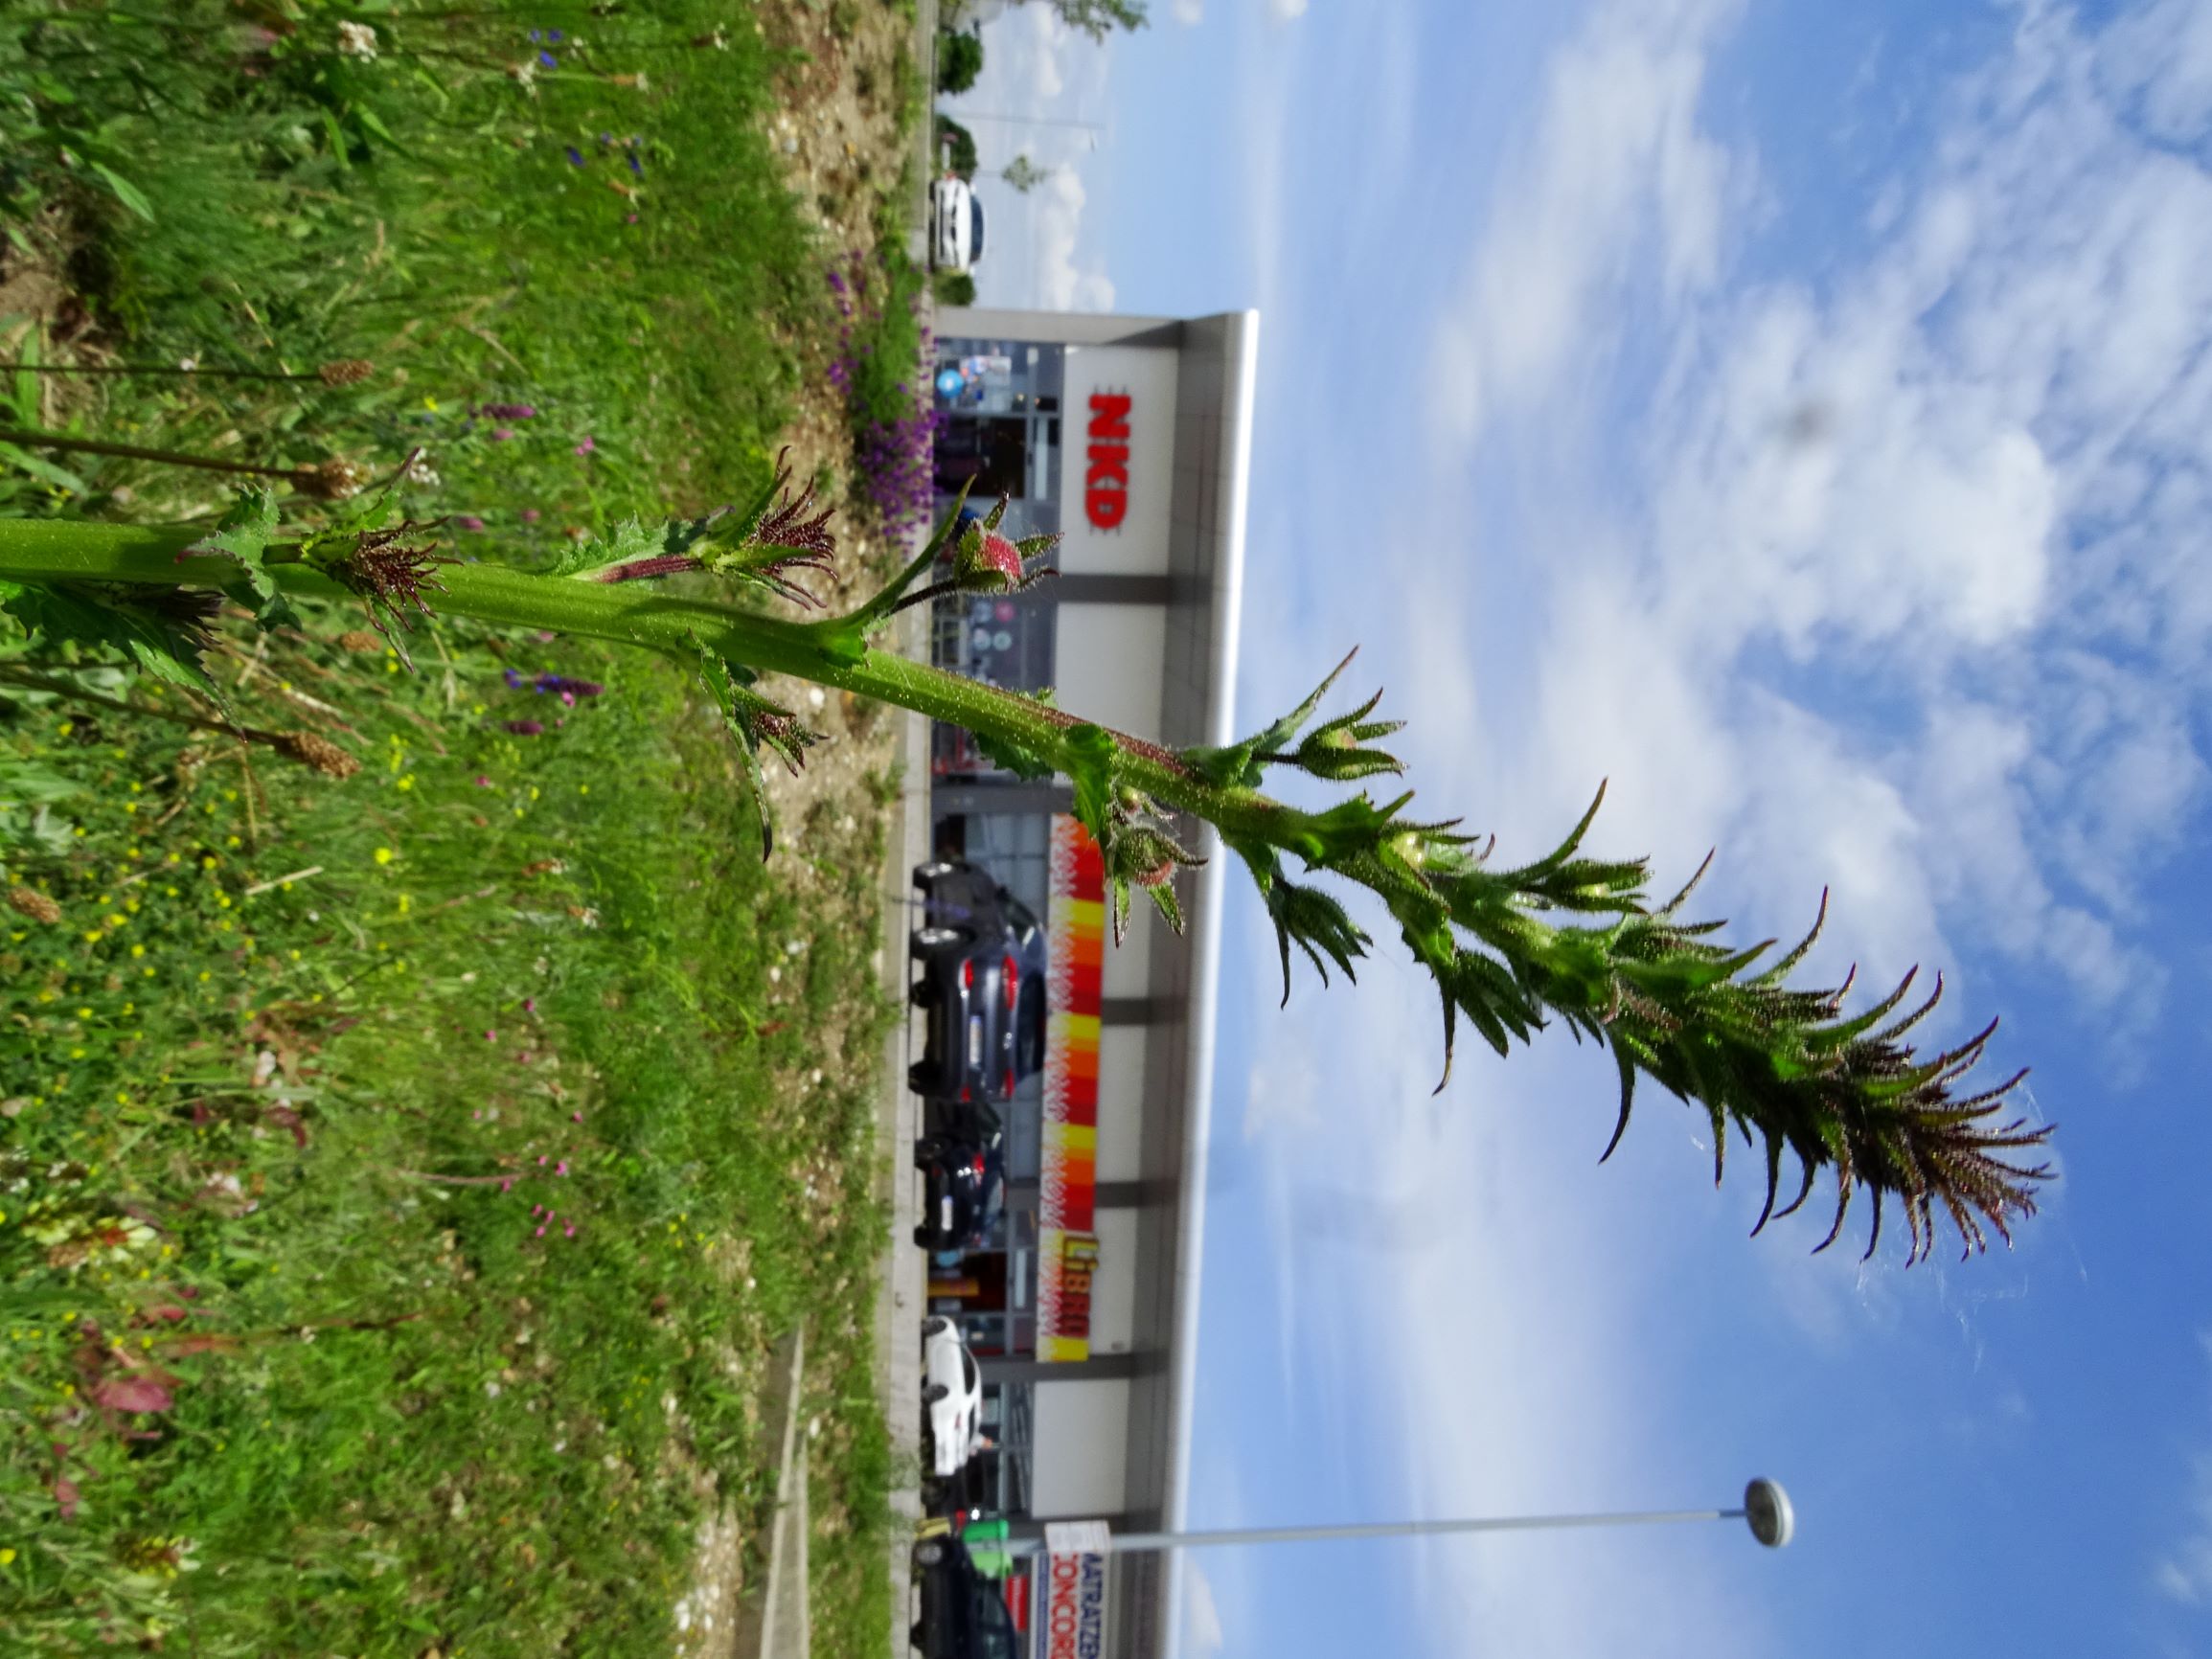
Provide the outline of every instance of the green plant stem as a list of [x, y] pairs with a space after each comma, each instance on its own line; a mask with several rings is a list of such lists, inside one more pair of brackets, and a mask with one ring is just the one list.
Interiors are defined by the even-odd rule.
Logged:
[[[872, 647], [855, 662], [842, 660], [835, 648], [848, 619], [801, 624], [709, 601], [680, 597], [643, 582], [611, 584], [536, 575], [491, 563], [455, 563], [437, 566], [436, 610], [498, 625], [595, 637], [644, 647], [689, 666], [703, 648], [757, 671], [780, 673], [890, 703], [1024, 748], [1062, 771], [1072, 771], [1070, 734], [1089, 724], [1074, 714]], [[218, 557], [179, 557], [205, 535], [196, 530], [47, 521], [0, 521], [0, 580], [32, 582], [75, 581], [217, 586], [237, 580], [237, 564]], [[1114, 731], [1122, 781], [1169, 806], [1214, 822], [1229, 838], [1294, 849], [1313, 822], [1312, 816], [1248, 788], [1210, 785], [1169, 749], [1144, 739]], [[345, 587], [274, 550], [268, 567], [288, 595], [347, 598]]]
[[71, 437], [24, 429], [0, 428], [0, 443], [69, 452], [92, 454], [248, 475], [292, 479], [299, 475], [299, 468], [239, 463], [171, 451]]

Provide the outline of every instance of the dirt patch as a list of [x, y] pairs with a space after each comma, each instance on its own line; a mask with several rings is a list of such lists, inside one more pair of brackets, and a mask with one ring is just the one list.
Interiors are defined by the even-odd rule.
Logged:
[[[853, 0], [766, 0], [754, 25], [774, 45], [803, 54], [784, 75], [786, 102], [765, 121], [765, 131], [830, 258], [872, 248], [886, 218], [901, 224], [909, 141], [900, 130], [901, 59], [912, 50], [910, 25], [888, 6]], [[771, 763], [765, 778], [784, 878], [801, 897], [817, 893], [826, 906], [855, 867], [876, 868], [884, 783], [896, 754], [898, 723], [878, 706], [817, 687], [771, 677], [761, 687], [824, 737], [797, 777]], [[796, 389], [792, 420], [783, 434], [797, 480], [835, 479], [823, 500], [837, 508], [838, 550], [832, 576], [812, 585], [831, 607], [855, 604], [906, 557], [849, 481], [853, 440], [842, 395], [822, 375]], [[683, 1659], [734, 1659], [738, 1603], [746, 1589], [748, 1541], [738, 1507], [724, 1500], [700, 1528], [686, 1590], [673, 1606], [673, 1651]], [[790, 1127], [805, 1130], [811, 1097], [824, 1080], [875, 1070], [877, 1045], [834, 1014], [815, 1026], [816, 1053], [809, 1069], [782, 1079], [777, 1110]], [[873, 1156], [872, 1135], [847, 1147], [802, 1138], [807, 1149], [787, 1170], [800, 1218], [820, 1239], [835, 1228], [849, 1162]], [[832, 1538], [856, 1524], [833, 1500], [834, 1482], [815, 1483], [814, 1533]], [[840, 1451], [850, 1433], [841, 1420], [814, 1417], [804, 1424], [814, 1459]], [[759, 1393], [759, 1363], [730, 1352], [719, 1356], [734, 1379], [746, 1375], [748, 1398]], [[709, 1263], [718, 1281], [743, 1279], [742, 1245]], [[855, 1312], [830, 1339], [855, 1339], [862, 1323]], [[822, 1375], [811, 1351], [804, 1392]], [[846, 1285], [830, 1293], [832, 1307], [854, 1300]], [[873, 910], [857, 925], [876, 926]]]

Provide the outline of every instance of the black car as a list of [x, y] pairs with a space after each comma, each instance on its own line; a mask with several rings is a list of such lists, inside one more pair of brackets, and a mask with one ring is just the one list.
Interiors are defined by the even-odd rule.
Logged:
[[958, 1536], [937, 1535], [921, 1538], [913, 1547], [911, 1558], [920, 1592], [920, 1620], [910, 1628], [910, 1642], [927, 1659], [1014, 1659], [1018, 1651], [1016, 1632], [997, 1583], [980, 1574]]
[[921, 1219], [914, 1231], [915, 1241], [932, 1253], [966, 1249], [983, 1244], [992, 1219], [1003, 1201], [1002, 1133], [996, 1117], [986, 1104], [978, 1102], [965, 1110], [967, 1122], [943, 1133], [926, 1134], [915, 1145], [914, 1163], [924, 1178], [924, 1200]]
[[923, 918], [911, 936], [910, 952], [922, 970], [910, 989], [913, 1001], [929, 1011], [924, 1056], [909, 1069], [909, 1087], [927, 1097], [960, 1102], [1009, 1101], [1018, 1081], [1039, 1070], [1043, 1063], [1047, 950], [1045, 932], [1037, 918], [986, 871], [963, 859], [940, 859], [916, 867], [912, 876], [923, 897]]

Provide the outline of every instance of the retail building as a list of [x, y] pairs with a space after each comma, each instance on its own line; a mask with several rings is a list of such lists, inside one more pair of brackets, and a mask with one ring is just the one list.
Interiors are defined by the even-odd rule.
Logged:
[[[932, 842], [987, 867], [1048, 925], [1053, 955], [1045, 1073], [1023, 1083], [1006, 1119], [1007, 1203], [988, 1246], [933, 1266], [932, 1308], [960, 1318], [986, 1376], [986, 1420], [997, 1443], [983, 1468], [986, 1500], [1027, 1531], [1052, 1519], [1103, 1517], [1120, 1531], [1178, 1527], [1186, 1510], [1198, 1270], [1223, 862], [1217, 856], [1177, 882], [1189, 931], [1178, 940], [1139, 901], [1124, 944], [1107, 943], [1098, 856], [1071, 817], [1064, 781], [1028, 782], [997, 769], [960, 732], [940, 727], [932, 737]], [[933, 621], [933, 655], [942, 666], [1021, 690], [1052, 688], [1061, 708], [1175, 745], [1230, 741], [1258, 318], [1252, 311], [1182, 320], [967, 309], [938, 312], [936, 485], [942, 511], [965, 483], [977, 509], [1005, 494], [1009, 535], [1059, 532], [1059, 577], [1017, 596], [941, 600]], [[1152, 1656], [1171, 1648], [1180, 1593], [1171, 1557], [1115, 1557], [1106, 1599], [1104, 1655]], [[1033, 1652], [1047, 1652], [1038, 1613], [1023, 1602]]]

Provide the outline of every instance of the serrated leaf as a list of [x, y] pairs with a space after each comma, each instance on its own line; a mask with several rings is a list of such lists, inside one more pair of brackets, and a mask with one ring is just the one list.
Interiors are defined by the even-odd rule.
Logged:
[[1258, 786], [1265, 770], [1260, 757], [1282, 750], [1311, 719], [1329, 690], [1357, 654], [1355, 647], [1298, 707], [1259, 733], [1240, 742], [1223, 747], [1197, 746], [1182, 751], [1181, 759], [1209, 783], [1217, 786]]
[[204, 555], [226, 557], [240, 567], [238, 580], [222, 584], [226, 595], [254, 613], [258, 624], [265, 628], [300, 625], [300, 617], [264, 564], [266, 552], [277, 532], [279, 512], [274, 490], [256, 484], [240, 489], [213, 531], [179, 556]]
[[1037, 781], [1050, 778], [1056, 769], [1050, 761], [1016, 740], [972, 732], [972, 737], [978, 748], [994, 765], [1026, 781]]
[[1072, 728], [1066, 735], [1067, 755], [1065, 768], [1073, 785], [1075, 815], [1103, 846], [1108, 841], [1114, 785], [1114, 763], [1119, 754], [1111, 735], [1099, 726], [1087, 724]]
[[136, 590], [81, 584], [22, 585], [0, 600], [0, 604], [51, 648], [65, 646], [120, 651], [146, 672], [181, 687], [212, 693], [216, 689], [198, 663], [207, 639], [202, 627], [207, 618], [189, 609], [193, 602], [184, 590], [145, 590], [155, 598], [141, 598]]

